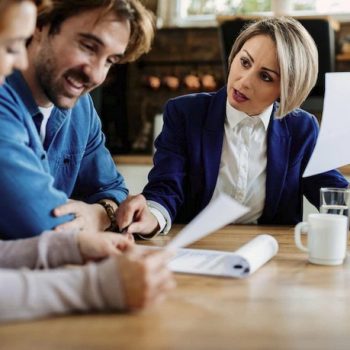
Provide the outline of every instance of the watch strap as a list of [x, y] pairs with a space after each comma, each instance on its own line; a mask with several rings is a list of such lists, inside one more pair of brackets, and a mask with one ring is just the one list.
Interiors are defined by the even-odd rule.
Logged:
[[99, 205], [103, 206], [110, 221], [110, 226], [105, 230], [115, 232], [118, 230], [116, 223], [115, 211], [112, 205], [107, 202], [103, 200], [100, 201], [96, 203], [101, 204]]

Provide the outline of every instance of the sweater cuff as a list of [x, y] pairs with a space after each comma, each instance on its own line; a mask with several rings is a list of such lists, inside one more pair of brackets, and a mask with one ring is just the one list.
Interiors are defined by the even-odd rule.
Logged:
[[61, 232], [45, 231], [40, 237], [38, 244], [38, 258], [36, 268], [51, 268], [61, 266], [67, 264], [82, 264], [83, 260], [77, 243], [77, 232]]
[[107, 306], [112, 309], [122, 310], [126, 309], [124, 293], [124, 287], [121, 282], [120, 277], [120, 273], [118, 269], [117, 257], [110, 257], [97, 265], [98, 273], [98, 281], [102, 296]]

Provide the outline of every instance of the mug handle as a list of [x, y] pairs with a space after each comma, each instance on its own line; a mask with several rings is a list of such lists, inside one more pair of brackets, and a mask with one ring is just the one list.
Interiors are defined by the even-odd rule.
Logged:
[[294, 238], [295, 236], [295, 243], [298, 248], [303, 251], [307, 252], [309, 251], [308, 248], [303, 245], [301, 241], [301, 233], [307, 232], [308, 228], [308, 223], [306, 222], [299, 222], [295, 227]]

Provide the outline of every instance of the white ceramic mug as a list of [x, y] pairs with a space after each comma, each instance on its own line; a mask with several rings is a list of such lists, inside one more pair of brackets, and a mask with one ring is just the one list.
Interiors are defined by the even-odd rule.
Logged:
[[[347, 236], [348, 230], [347, 226], [348, 222], [346, 217], [342, 215], [330, 214], [309, 214], [307, 222], [301, 222], [296, 225], [295, 230], [295, 243], [297, 247], [303, 251], [308, 252], [309, 256], [308, 260], [312, 263], [326, 265], [338, 265], [342, 264], [346, 256], [347, 250]], [[304, 246], [301, 241], [301, 233], [307, 233], [308, 237], [307, 242], [307, 247]]]

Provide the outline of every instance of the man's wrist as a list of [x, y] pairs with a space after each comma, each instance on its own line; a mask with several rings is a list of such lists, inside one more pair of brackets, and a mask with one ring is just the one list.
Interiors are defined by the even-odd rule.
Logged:
[[159, 235], [164, 229], [166, 225], [166, 220], [162, 214], [158, 209], [151, 207], [149, 207], [149, 209], [152, 215], [154, 216], [157, 221], [157, 226], [153, 232], [146, 234], [138, 234], [139, 237], [145, 240], [149, 240]]
[[100, 205], [104, 208], [109, 221], [109, 226], [104, 230], [106, 231], [110, 231], [114, 232], [118, 231], [118, 228], [116, 222], [115, 212], [116, 210], [110, 201], [105, 200], [101, 200], [96, 203]]
[[166, 223], [164, 228], [161, 230], [160, 234], [164, 235], [168, 233], [170, 230], [172, 222], [171, 218], [166, 208], [162, 205], [155, 201], [151, 200], [146, 200], [147, 202], [147, 204], [150, 209], [153, 208], [159, 211], [165, 220]]
[[158, 209], [151, 207], [149, 207], [150, 212], [154, 215], [158, 222], [159, 228], [160, 229], [156, 232], [157, 234], [162, 232], [164, 229], [166, 225], [166, 220], [163, 215]]

